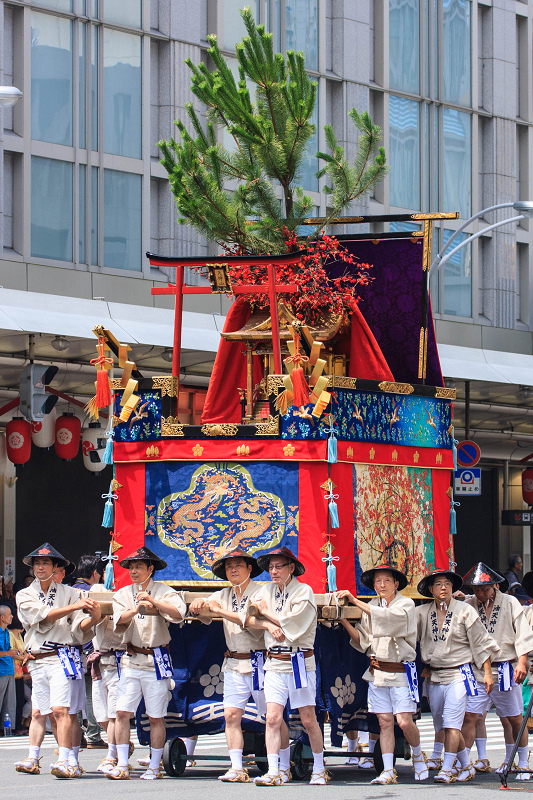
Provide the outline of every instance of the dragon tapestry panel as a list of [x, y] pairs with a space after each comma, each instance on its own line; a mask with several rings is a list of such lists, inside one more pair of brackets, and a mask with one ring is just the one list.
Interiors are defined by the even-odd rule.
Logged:
[[357, 464], [353, 466], [355, 551], [357, 592], [364, 595], [370, 592], [360, 582], [361, 572], [383, 563], [394, 565], [408, 576], [410, 586], [415, 588], [423, 575], [434, 568], [432, 489], [431, 470], [399, 466], [395, 467]]
[[224, 554], [238, 547], [256, 556], [277, 546], [287, 545], [297, 553], [298, 529], [298, 465], [261, 462], [248, 463], [244, 465], [234, 462], [180, 463], [147, 464], [146, 471], [146, 516], [145, 539], [147, 545], [168, 563], [168, 567], [157, 576], [163, 580], [214, 580], [211, 570], [212, 563]]

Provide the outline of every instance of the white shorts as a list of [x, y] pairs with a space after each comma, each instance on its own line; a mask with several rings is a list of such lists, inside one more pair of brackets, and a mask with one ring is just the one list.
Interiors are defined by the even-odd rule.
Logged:
[[147, 716], [154, 718], [163, 718], [166, 714], [171, 695], [170, 687], [172, 679], [157, 680], [155, 670], [147, 670], [131, 667], [122, 669], [120, 678], [117, 685], [116, 704], [116, 711], [127, 711], [131, 713], [135, 713], [142, 697], [144, 697]]
[[428, 684], [430, 709], [432, 714], [435, 731], [438, 732], [443, 729], [454, 729], [461, 730], [466, 709], [468, 697], [465, 686], [464, 681], [460, 679], [448, 684]]
[[404, 686], [392, 686], [388, 687], [384, 686], [376, 687], [373, 682], [369, 682], [368, 687], [368, 711], [375, 714], [384, 713], [390, 713], [394, 714], [403, 713], [416, 713], [417, 709], [417, 705], [411, 698], [408, 687]]
[[509, 691], [500, 691], [496, 684], [490, 695], [488, 695], [484, 686], [478, 682], [478, 696], [468, 696], [467, 708], [467, 712], [483, 715], [493, 704], [499, 717], [520, 716], [523, 712], [522, 690], [520, 685], [513, 686]]
[[71, 692], [70, 709], [70, 714], [76, 714], [81, 711], [85, 719], [87, 713], [86, 708], [86, 694], [85, 673], [80, 680], [73, 680], [69, 679], [68, 682], [70, 685]]
[[295, 709], [307, 706], [315, 706], [316, 702], [316, 671], [307, 672], [308, 687], [297, 689], [295, 685], [293, 672], [280, 672], [272, 670], [265, 671], [264, 693], [266, 703], [276, 703], [284, 707], [289, 699], [291, 708]]
[[251, 695], [260, 715], [264, 715], [266, 711], [265, 695], [264, 690], [254, 690], [252, 683], [252, 674], [244, 674], [229, 670], [224, 671], [224, 685], [223, 704], [224, 708], [236, 708], [244, 710]]
[[99, 723], [116, 718], [117, 688], [119, 679], [117, 669], [106, 669], [101, 667], [102, 680], [93, 681], [92, 686], [92, 693], [93, 709], [95, 718]]
[[32, 679], [32, 707], [39, 710], [40, 714], [44, 716], [52, 713], [52, 707], [62, 707], [71, 708], [71, 680], [67, 679], [58, 657], [46, 664], [42, 662], [33, 664], [29, 662], [28, 668]]

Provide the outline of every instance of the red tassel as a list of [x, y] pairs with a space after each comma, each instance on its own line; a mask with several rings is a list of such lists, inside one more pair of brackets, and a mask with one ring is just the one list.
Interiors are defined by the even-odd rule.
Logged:
[[97, 408], [101, 409], [111, 405], [111, 395], [110, 384], [107, 370], [105, 368], [97, 370], [96, 403]]
[[293, 396], [294, 394], [293, 404], [298, 407], [306, 405], [309, 399], [309, 389], [304, 374], [303, 367], [298, 366], [293, 369], [291, 374], [291, 378], [293, 386]]

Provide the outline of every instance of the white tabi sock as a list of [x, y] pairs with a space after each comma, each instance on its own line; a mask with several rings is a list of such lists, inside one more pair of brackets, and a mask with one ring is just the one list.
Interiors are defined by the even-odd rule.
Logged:
[[463, 750], [458, 752], [457, 755], [459, 762], [461, 766], [466, 768], [470, 762], [470, 749], [465, 747]]
[[40, 750], [40, 746], [29, 746], [29, 757], [32, 758], [38, 759], [39, 758]]
[[279, 754], [279, 767], [280, 771], [282, 770], [286, 770], [290, 768], [290, 746], [284, 749], [280, 749]]
[[73, 754], [77, 764], [79, 761], [79, 757], [80, 745], [76, 746], [73, 746], [72, 751]]
[[313, 753], [313, 772], [320, 772], [324, 770], [324, 755], [322, 751], [318, 753]]
[[358, 743], [358, 739], [348, 739], [348, 746], [347, 744], [348, 749], [348, 753], [351, 753], [356, 752]]
[[118, 762], [117, 766], [125, 768], [128, 764], [129, 756], [129, 743], [127, 744], [116, 744], [117, 752], [117, 756]]
[[369, 739], [368, 744], [368, 748], [370, 753], [373, 753], [377, 742], [377, 740], [373, 739]]
[[514, 744], [505, 744], [506, 752], [505, 760], [508, 761], [511, 755], [511, 753], [514, 747]]
[[268, 768], [268, 775], [279, 775], [279, 757], [278, 752], [274, 754], [267, 754]]
[[442, 755], [444, 751], [444, 743], [438, 742], [434, 742], [434, 747], [431, 759], [438, 759], [442, 758]]
[[519, 767], [526, 769], [528, 768], [528, 758], [529, 746], [523, 747], [518, 747], [518, 756], [519, 760], [518, 763]]
[[158, 771], [163, 752], [163, 748], [152, 748], [151, 753], [149, 768], [151, 768]]
[[487, 738], [476, 738], [475, 741], [476, 747], [478, 754], [478, 758], [482, 760], [487, 758]]
[[77, 759], [73, 749], [70, 749], [69, 752], [68, 760], [69, 766], [77, 766]]
[[394, 753], [382, 753], [384, 771], [392, 771], [394, 767]]
[[197, 742], [197, 740], [196, 739], [186, 738], [185, 742], [187, 755], [191, 757], [194, 753]]
[[231, 767], [235, 770], [242, 770], [243, 768], [242, 758], [243, 750], [241, 749], [233, 749], [229, 750], [229, 754], [231, 761]]
[[420, 744], [417, 746], [411, 746], [412, 756], [413, 754], [413, 760], [421, 758], [420, 757], [422, 752], [422, 748]]
[[444, 757], [443, 761], [442, 770], [448, 772], [452, 770], [457, 754], [453, 753], [444, 752]]
[[69, 748], [65, 747], [59, 747], [58, 750], [58, 761], [67, 762], [68, 764], [69, 756]]
[[107, 758], [110, 759], [116, 759], [117, 757], [117, 748], [116, 744], [108, 743], [108, 747]]

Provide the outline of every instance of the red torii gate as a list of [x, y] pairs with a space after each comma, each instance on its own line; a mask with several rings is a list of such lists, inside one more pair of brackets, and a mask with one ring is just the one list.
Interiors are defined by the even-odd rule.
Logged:
[[[183, 301], [183, 294], [212, 294], [214, 288], [216, 293], [226, 293], [235, 295], [265, 293], [269, 294], [272, 329], [274, 364], [276, 374], [282, 374], [281, 347], [279, 333], [279, 323], [277, 301], [277, 293], [298, 293], [299, 287], [295, 284], [276, 284], [275, 264], [286, 265], [298, 263], [305, 254], [305, 249], [297, 252], [273, 256], [268, 255], [217, 256], [212, 258], [200, 257], [190, 257], [178, 258], [162, 256], [146, 252], [151, 266], [176, 267], [176, 284], [170, 284], [165, 288], [152, 288], [151, 293], [155, 295], [175, 295], [175, 304], [172, 375], [179, 378], [180, 366]], [[229, 273], [223, 271], [232, 266], [260, 266], [267, 266], [268, 284], [232, 286], [229, 280]], [[208, 267], [213, 287], [192, 287], [184, 284], [184, 267]], [[213, 273], [222, 273], [222, 282], [218, 283], [219, 289], [215, 289], [217, 276]]]

